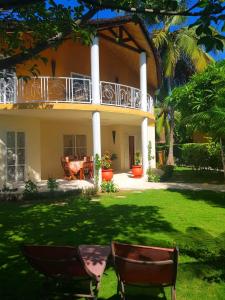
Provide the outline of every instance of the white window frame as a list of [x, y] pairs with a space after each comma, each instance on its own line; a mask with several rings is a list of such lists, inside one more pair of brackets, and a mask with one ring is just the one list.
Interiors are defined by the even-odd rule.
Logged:
[[[85, 134], [63, 134], [63, 155], [66, 156], [68, 155], [65, 155], [65, 149], [72, 149], [72, 154], [70, 155], [74, 156], [78, 156], [77, 149], [85, 149], [86, 154], [84, 155], [87, 155], [87, 139], [87, 135]], [[72, 145], [73, 143], [72, 147], [65, 147], [64, 144], [64, 137], [66, 136], [72, 136]], [[84, 136], [85, 138], [85, 143], [86, 145], [84, 146], [78, 147], [77, 144], [77, 140], [76, 142], [77, 136]]]
[[82, 79], [91, 79], [91, 76], [79, 73], [73, 72], [70, 73], [72, 78], [76, 78], [80, 79], [84, 78]]
[[[25, 131], [20, 131], [10, 130], [6, 132], [6, 170], [6, 178], [8, 182], [15, 182], [24, 181], [26, 177], [26, 136]], [[8, 149], [10, 149], [10, 147], [8, 147], [7, 136], [8, 132], [9, 134], [10, 132], [14, 133], [15, 143], [15, 154], [14, 152], [15, 158], [15, 162], [13, 165], [9, 165], [8, 162]], [[8, 175], [8, 169], [10, 166], [13, 167], [15, 167], [15, 180], [13, 181], [9, 180]], [[17, 141], [18, 137], [18, 133], [23, 133], [24, 135], [24, 147], [22, 148], [18, 148], [18, 143]], [[24, 151], [24, 164], [18, 164], [18, 151], [19, 149], [23, 149]], [[22, 180], [18, 180], [18, 169], [19, 167], [23, 167], [24, 169], [24, 177]]]

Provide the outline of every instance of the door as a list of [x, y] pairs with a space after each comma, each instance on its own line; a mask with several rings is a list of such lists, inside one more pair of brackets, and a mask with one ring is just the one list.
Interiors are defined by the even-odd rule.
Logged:
[[10, 182], [17, 181], [24, 181], [25, 179], [25, 133], [23, 132], [19, 132], [9, 131], [11, 132], [7, 132], [6, 136], [7, 156], [7, 181], [12, 181]]
[[134, 136], [129, 136], [129, 166], [131, 169], [133, 164], [134, 166], [134, 153], [135, 149]]

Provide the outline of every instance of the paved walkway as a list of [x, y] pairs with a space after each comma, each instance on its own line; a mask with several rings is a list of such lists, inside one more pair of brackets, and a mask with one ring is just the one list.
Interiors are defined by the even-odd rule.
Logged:
[[161, 182], [157, 183], [151, 182], [147, 182], [147, 179], [142, 177], [143, 178], [134, 179], [131, 174], [127, 173], [121, 173], [119, 174], [115, 174], [114, 177], [114, 181], [118, 186], [121, 190], [136, 190], [157, 189], [175, 189], [180, 190], [178, 189], [189, 190], [208, 190], [221, 192], [225, 192], [225, 185], [208, 184], [206, 183], [201, 184], [195, 183], [197, 184], [191, 183], [177, 183]]
[[[180, 189], [187, 190], [208, 190], [220, 192], [225, 192], [225, 185], [207, 184], [205, 183], [201, 184], [195, 183], [197, 184], [191, 183], [174, 183], [164, 182], [166, 183], [161, 182], [159, 183], [147, 182], [147, 179], [143, 177], [141, 178], [132, 178], [132, 175], [129, 173], [121, 173], [117, 174], [114, 174], [113, 182], [118, 186], [120, 190], [136, 190], [159, 189], [173, 189], [182, 190]], [[83, 189], [94, 188], [93, 181], [79, 180], [75, 180], [69, 181], [62, 179], [56, 180], [59, 184], [59, 189], [65, 191], [75, 189]], [[39, 190], [43, 191], [47, 190], [47, 182], [48, 181], [44, 180], [38, 183]], [[24, 188], [24, 183], [16, 186], [22, 191]]]

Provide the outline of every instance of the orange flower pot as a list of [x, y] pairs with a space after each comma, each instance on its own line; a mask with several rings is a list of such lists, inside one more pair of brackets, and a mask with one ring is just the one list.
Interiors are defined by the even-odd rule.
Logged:
[[143, 170], [141, 165], [133, 165], [132, 168], [132, 173], [134, 178], [142, 177], [143, 173]]
[[113, 177], [113, 169], [102, 169], [102, 180], [105, 181], [111, 181]]

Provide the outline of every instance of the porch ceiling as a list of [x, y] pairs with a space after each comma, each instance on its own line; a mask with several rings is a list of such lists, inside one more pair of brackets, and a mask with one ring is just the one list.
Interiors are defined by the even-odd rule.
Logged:
[[[37, 110], [31, 109], [23, 109], [15, 110], [1, 110], [0, 115], [4, 116], [32, 118], [36, 118], [42, 120], [47, 120], [70, 121], [82, 122], [86, 121], [91, 122], [92, 116], [92, 111], [71, 110], [65, 109], [45, 110], [35, 109]], [[143, 118], [142, 114], [138, 115], [133, 114], [118, 112], [116, 113], [108, 111], [101, 111], [101, 125], [140, 125]], [[153, 122], [153, 119], [148, 119], [152, 122]]]

